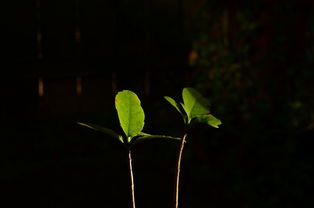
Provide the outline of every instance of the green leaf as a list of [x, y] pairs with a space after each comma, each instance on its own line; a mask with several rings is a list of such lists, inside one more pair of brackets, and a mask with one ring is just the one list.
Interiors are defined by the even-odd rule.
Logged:
[[200, 94], [199, 92], [192, 88], [184, 88], [182, 92], [182, 94], [184, 105], [183, 103], [184, 110], [185, 110], [188, 117], [188, 123], [190, 123], [192, 119], [200, 115], [205, 115], [210, 113], [209, 106], [210, 105], [209, 100]]
[[177, 141], [180, 141], [181, 139], [182, 138], [169, 136], [163, 135], [153, 135], [142, 132], [140, 133], [139, 134], [137, 138], [136, 136], [136, 139], [134, 143], [133, 142], [132, 146], [137, 143], [145, 140], [152, 139], [169, 139]]
[[181, 139], [182, 138], [169, 136], [163, 135], [153, 135], [142, 132], [137, 136], [140, 136], [136, 139], [138, 140], [151, 139], [157, 139], [155, 138], [164, 139], [171, 139], [180, 141]]
[[123, 130], [129, 141], [135, 136], [139, 134], [142, 130], [144, 126], [144, 119], [145, 117], [143, 109], [142, 109], [140, 100], [134, 92], [127, 90], [123, 90], [118, 93], [115, 98], [115, 105], [118, 115], [120, 123], [120, 125]]
[[174, 107], [175, 107], [176, 110], [182, 115], [184, 115], [184, 112], [182, 112], [178, 103], [172, 98], [168, 96], [164, 96], [165, 99]]
[[222, 122], [211, 114], [206, 114], [208, 115], [201, 115], [196, 118], [197, 121], [201, 123], [205, 123], [215, 128], [219, 128], [219, 124], [220, 126], [222, 123]]
[[85, 127], [101, 132], [106, 134], [112, 136], [112, 137], [117, 139], [123, 143], [124, 143], [123, 138], [123, 137], [112, 130], [95, 124], [89, 124], [78, 122], [76, 123], [78, 124]]
[[185, 123], [187, 123], [187, 117], [184, 111], [182, 110], [183, 104], [181, 103], [176, 102], [174, 99], [168, 96], [164, 96], [165, 99], [181, 114], [183, 118]]

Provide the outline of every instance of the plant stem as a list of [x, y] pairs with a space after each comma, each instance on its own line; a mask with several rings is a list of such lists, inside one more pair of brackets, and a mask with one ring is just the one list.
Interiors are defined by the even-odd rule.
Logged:
[[184, 135], [181, 140], [180, 146], [177, 159], [177, 163], [175, 179], [175, 208], [178, 208], [179, 204], [179, 186], [180, 172], [180, 168], [181, 164], [182, 154], [184, 147], [184, 146], [186, 139], [187, 134], [184, 134]]
[[131, 150], [128, 150], [128, 156], [129, 164], [130, 178], [131, 190], [132, 204], [132, 208], [135, 208], [135, 200], [134, 185], [133, 171], [132, 166], [132, 159]]

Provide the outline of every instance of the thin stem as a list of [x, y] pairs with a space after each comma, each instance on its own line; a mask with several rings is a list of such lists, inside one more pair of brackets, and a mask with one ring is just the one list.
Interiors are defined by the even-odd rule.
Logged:
[[132, 159], [131, 152], [129, 149], [128, 153], [129, 165], [130, 176], [131, 188], [132, 204], [132, 208], [135, 208], [135, 201], [134, 186], [133, 170], [132, 167]]
[[178, 208], [179, 204], [179, 186], [180, 172], [180, 168], [181, 164], [182, 154], [184, 147], [184, 146], [186, 139], [187, 134], [184, 134], [184, 135], [181, 140], [180, 146], [178, 154], [177, 163], [175, 179], [175, 208]]

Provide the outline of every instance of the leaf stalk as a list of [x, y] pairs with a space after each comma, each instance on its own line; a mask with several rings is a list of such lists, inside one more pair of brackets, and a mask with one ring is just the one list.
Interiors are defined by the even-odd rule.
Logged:
[[178, 153], [177, 161], [176, 165], [177, 164], [175, 172], [175, 190], [174, 195], [175, 193], [175, 198], [174, 207], [177, 208], [179, 207], [179, 191], [180, 173], [181, 165], [182, 155], [184, 147], [184, 145], [186, 141], [187, 133], [185, 133], [181, 140], [180, 147]]
[[129, 164], [128, 162], [129, 166], [130, 180], [130, 187], [132, 202], [132, 208], [133, 208], [137, 207], [135, 205], [135, 198], [134, 183], [133, 171], [132, 164], [132, 157], [131, 150], [128, 150], [128, 158]]

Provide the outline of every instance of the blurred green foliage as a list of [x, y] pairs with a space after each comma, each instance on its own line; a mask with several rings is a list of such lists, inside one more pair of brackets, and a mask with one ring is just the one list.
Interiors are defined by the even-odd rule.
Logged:
[[199, 139], [191, 140], [188, 164], [199, 171], [197, 176], [190, 176], [192, 182], [198, 184], [191, 178], [199, 176], [199, 184], [207, 187], [208, 193], [197, 192], [200, 198], [212, 195], [211, 207], [227, 207], [236, 204], [246, 207], [297, 207], [302, 203], [313, 204], [313, 200], [307, 197], [307, 193], [314, 180], [308, 179], [313, 172], [312, 162], [314, 158], [311, 152], [314, 121], [313, 102], [314, 88], [312, 83], [314, 72], [313, 68], [314, 58], [313, 48], [314, 26], [313, 7], [295, 1], [279, 2], [266, 2], [258, 1], [246, 4], [237, 4], [230, 2], [223, 4], [217, 1], [204, 1], [201, 12], [195, 17], [195, 30], [189, 59], [190, 71], [188, 71], [190, 84], [211, 98], [214, 113], [225, 122], [220, 131], [215, 132], [198, 128], [195, 133]]
[[[303, 10], [292, 2], [269, 5], [258, 3], [245, 6], [239, 6], [231, 4], [221, 4], [214, 1], [207, 1], [203, 7], [203, 11], [195, 18], [196, 30], [189, 58], [190, 72], [192, 85], [208, 94], [214, 106], [218, 106], [217, 110], [233, 123], [250, 122], [255, 119], [266, 115], [275, 119], [271, 114], [278, 109], [283, 115], [279, 122], [283, 125], [291, 126], [292, 128], [313, 129], [313, 111], [310, 107], [313, 103], [313, 86], [310, 80], [314, 77], [312, 68], [313, 64], [313, 17], [302, 15]], [[304, 28], [298, 28], [298, 21], [305, 21]], [[301, 36], [290, 30], [300, 30]], [[290, 47], [286, 46], [292, 41], [297, 41]], [[296, 39], [303, 36], [305, 41]]]

